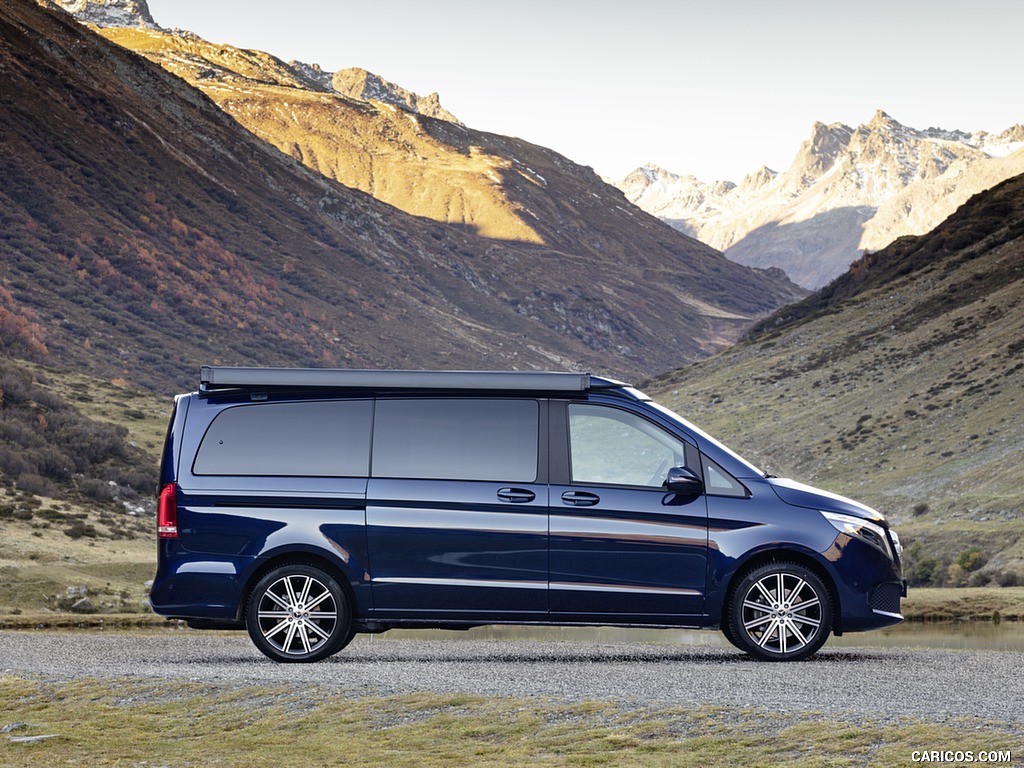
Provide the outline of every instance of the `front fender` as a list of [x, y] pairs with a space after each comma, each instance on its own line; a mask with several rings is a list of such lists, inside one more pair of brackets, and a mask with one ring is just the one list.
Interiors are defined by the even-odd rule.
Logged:
[[[774, 541], [758, 546], [738, 558], [712, 558], [709, 562], [708, 614], [709, 626], [720, 626], [723, 612], [734, 584], [747, 572], [768, 562], [794, 562], [808, 567], [821, 575], [831, 592], [837, 608], [841, 608], [841, 596], [836, 587], [838, 576], [833, 566], [820, 554], [807, 547], [789, 542]], [[837, 609], [837, 620], [842, 611]]]

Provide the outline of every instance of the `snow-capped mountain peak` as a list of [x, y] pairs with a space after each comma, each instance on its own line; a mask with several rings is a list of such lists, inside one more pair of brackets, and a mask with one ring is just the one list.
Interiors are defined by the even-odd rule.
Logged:
[[814, 122], [809, 138], [801, 144], [791, 166], [780, 174], [763, 167], [736, 185], [726, 182], [708, 184], [649, 164], [617, 182], [629, 200], [676, 227], [747, 265], [784, 268], [792, 279], [808, 288], [818, 288], [839, 274], [866, 249], [879, 249], [896, 237], [930, 230], [975, 192], [1024, 171], [1024, 126], [1017, 125], [999, 134], [932, 128], [917, 131], [879, 109], [868, 122], [855, 128], [839, 123]]

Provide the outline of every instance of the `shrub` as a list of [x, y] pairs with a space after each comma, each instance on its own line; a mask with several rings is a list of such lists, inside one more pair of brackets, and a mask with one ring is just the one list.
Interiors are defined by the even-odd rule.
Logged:
[[96, 538], [99, 534], [98, 530], [92, 525], [81, 521], [77, 521], [64, 531], [66, 535], [73, 539], [78, 539], [83, 537], [92, 538]]
[[112, 489], [109, 483], [95, 478], [83, 478], [76, 483], [79, 490], [84, 496], [90, 499], [103, 502], [112, 501], [113, 497]]
[[1018, 586], [1021, 582], [1017, 574], [1012, 571], [1003, 571], [996, 575], [996, 582], [1002, 587], [1011, 587]]
[[957, 559], [956, 564], [960, 566], [964, 572], [971, 572], [976, 571], [986, 564], [988, 559], [979, 547], [973, 547], [960, 553]]
[[20, 475], [29, 472], [30, 468], [28, 463], [23, 456], [22, 452], [8, 445], [0, 444], [0, 472], [12, 478]]
[[18, 476], [16, 483], [19, 490], [33, 495], [49, 497], [55, 497], [59, 495], [57, 487], [49, 480], [39, 475], [26, 472]]
[[967, 586], [972, 587], [981, 587], [989, 585], [992, 580], [991, 574], [979, 572], [975, 572], [970, 574], [969, 578], [967, 580]]
[[960, 587], [966, 585], [966, 578], [965, 571], [959, 563], [952, 563], [947, 570], [948, 585], [952, 587]]
[[34, 514], [34, 510], [32, 507], [24, 505], [18, 505], [12, 508], [11, 517], [18, 520], [28, 521], [32, 519]]
[[48, 478], [58, 481], [70, 478], [75, 464], [74, 460], [66, 453], [58, 448], [51, 446], [47, 446], [34, 453], [34, 459], [39, 473]]
[[904, 568], [904, 574], [911, 586], [921, 587], [942, 585], [947, 575], [947, 565], [935, 557], [925, 554], [920, 541], [916, 541], [905, 551]]

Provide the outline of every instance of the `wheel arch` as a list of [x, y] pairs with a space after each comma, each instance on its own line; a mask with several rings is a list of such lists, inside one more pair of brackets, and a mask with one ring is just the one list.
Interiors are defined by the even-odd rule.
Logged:
[[240, 599], [236, 614], [236, 620], [244, 622], [248, 603], [251, 598], [252, 591], [262, 578], [275, 569], [287, 564], [305, 565], [321, 569], [332, 577], [342, 589], [349, 603], [353, 622], [357, 611], [357, 604], [354, 591], [350, 582], [350, 578], [345, 569], [324, 552], [313, 549], [299, 549], [291, 548], [273, 553], [255, 565], [247, 575], [240, 593]]
[[720, 622], [728, 616], [736, 586], [750, 572], [764, 565], [774, 563], [793, 563], [807, 568], [818, 576], [829, 592], [832, 605], [832, 632], [837, 636], [842, 634], [842, 612], [839, 593], [837, 588], [834, 574], [820, 559], [809, 553], [795, 548], [772, 548], [755, 553], [738, 565], [722, 582], [723, 599], [721, 605]]

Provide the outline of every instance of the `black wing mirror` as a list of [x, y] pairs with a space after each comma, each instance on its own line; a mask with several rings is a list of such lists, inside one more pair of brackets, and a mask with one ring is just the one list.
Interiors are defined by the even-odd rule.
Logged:
[[694, 498], [703, 494], [705, 490], [703, 480], [687, 467], [673, 467], [669, 469], [665, 486], [668, 491], [675, 494]]

